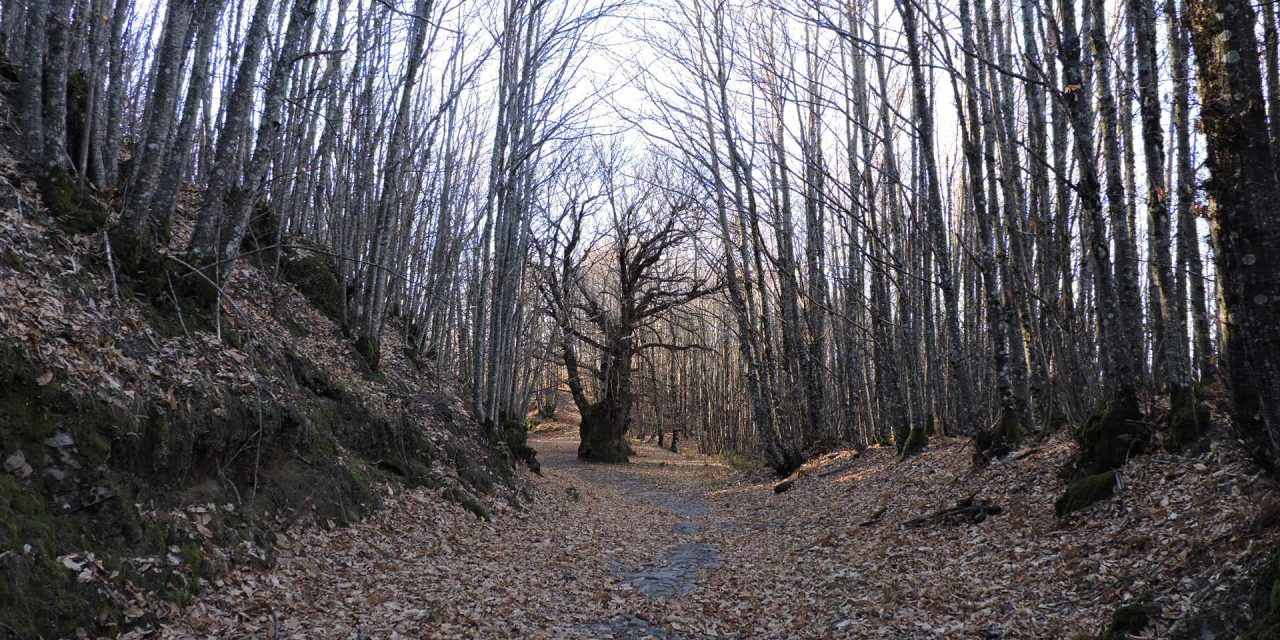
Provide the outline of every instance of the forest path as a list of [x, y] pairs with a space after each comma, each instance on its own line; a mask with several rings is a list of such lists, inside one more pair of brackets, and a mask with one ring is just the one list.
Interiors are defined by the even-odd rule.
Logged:
[[223, 579], [162, 630], [162, 637], [491, 638], [675, 638], [742, 637], [739, 620], [722, 620], [715, 612], [689, 609], [691, 593], [702, 589], [706, 572], [721, 565], [726, 537], [750, 531], [733, 518], [732, 507], [708, 495], [729, 486], [738, 473], [703, 456], [683, 456], [640, 442], [630, 465], [587, 464], [576, 460], [576, 427], [534, 437], [545, 477], [530, 479], [533, 498], [517, 509], [500, 504], [493, 522], [482, 522], [422, 489], [389, 497], [388, 506], [365, 522], [331, 531], [309, 530], [281, 538], [275, 567], [269, 572], [243, 571]]
[[[1123, 494], [1065, 519], [1056, 518], [1052, 505], [1065, 486], [1057, 472], [1076, 451], [1064, 433], [1019, 457], [974, 470], [968, 463], [972, 448], [966, 440], [939, 438], [918, 455], [899, 462], [891, 448], [832, 452], [805, 465], [791, 490], [776, 495], [765, 471], [744, 475], [704, 456], [676, 454], [639, 442], [630, 465], [585, 464], [576, 460], [576, 425], [559, 423], [530, 439], [543, 461], [544, 478], [522, 471], [519, 507], [493, 498], [494, 518], [488, 523], [427, 489], [388, 492], [387, 507], [360, 524], [342, 528], [298, 527], [278, 539], [276, 562], [270, 572], [243, 570], [221, 578], [161, 630], [160, 637], [283, 638], [791, 639], [844, 638], [1095, 638], [1118, 603], [1153, 601], [1161, 610], [1154, 638], [1196, 625], [1206, 594], [1248, 588], [1249, 563], [1280, 534], [1260, 538], [1249, 530], [1270, 494], [1242, 452], [1207, 451], [1197, 457], [1147, 455], [1126, 467]], [[1000, 506], [1003, 512], [978, 522], [936, 522], [915, 528], [910, 522], [971, 495]]]

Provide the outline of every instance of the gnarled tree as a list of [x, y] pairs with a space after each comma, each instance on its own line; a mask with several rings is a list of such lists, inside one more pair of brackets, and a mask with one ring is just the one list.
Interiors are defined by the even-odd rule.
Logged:
[[[697, 229], [686, 224], [697, 203], [682, 193], [667, 193], [654, 186], [618, 187], [612, 175], [606, 175], [604, 190], [595, 194], [578, 193], [566, 199], [559, 215], [549, 226], [550, 239], [539, 246], [542, 276], [539, 284], [545, 311], [556, 321], [562, 336], [560, 347], [569, 388], [581, 415], [579, 459], [603, 462], [626, 462], [631, 452], [626, 440], [634, 398], [633, 379], [636, 358], [653, 349], [692, 350], [699, 345], [670, 343], [661, 337], [659, 323], [667, 321], [684, 305], [717, 289], [699, 270], [691, 248]], [[584, 233], [603, 221], [599, 232], [584, 242]], [[581, 374], [585, 368], [592, 375], [591, 393]], [[582, 357], [585, 349], [591, 351], [591, 359]]]

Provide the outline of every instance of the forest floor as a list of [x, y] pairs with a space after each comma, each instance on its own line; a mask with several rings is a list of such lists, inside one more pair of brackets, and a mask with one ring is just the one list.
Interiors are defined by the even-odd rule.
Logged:
[[[222, 579], [160, 632], [164, 637], [726, 638], [1093, 638], [1104, 628], [1114, 608], [1129, 603], [1153, 604], [1158, 612], [1144, 638], [1221, 633], [1238, 624], [1256, 566], [1275, 541], [1275, 487], [1245, 460], [1234, 443], [1216, 445], [1195, 456], [1145, 455], [1123, 469], [1124, 485], [1115, 498], [1060, 520], [1051, 505], [1064, 484], [1055, 473], [1075, 447], [1062, 435], [981, 470], [971, 469], [965, 441], [939, 438], [922, 454], [900, 462], [885, 448], [830, 453], [805, 466], [788, 492], [774, 494], [774, 478], [733, 469], [706, 456], [676, 454], [638, 441], [631, 465], [589, 465], [575, 460], [576, 427], [554, 424], [534, 434], [546, 477], [523, 476], [525, 499], [519, 506], [497, 504], [492, 522], [483, 522], [428, 492], [408, 491], [388, 498], [389, 507], [359, 525], [328, 531], [313, 529], [281, 537], [277, 567], [270, 572], [244, 572]], [[903, 525], [973, 495], [1003, 510], [978, 523]]]

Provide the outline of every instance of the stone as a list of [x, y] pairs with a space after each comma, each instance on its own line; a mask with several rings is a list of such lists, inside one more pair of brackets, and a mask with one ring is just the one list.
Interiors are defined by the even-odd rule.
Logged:
[[13, 475], [20, 480], [24, 480], [30, 476], [33, 472], [31, 465], [27, 462], [23, 451], [17, 450], [5, 459], [3, 465], [4, 471]]

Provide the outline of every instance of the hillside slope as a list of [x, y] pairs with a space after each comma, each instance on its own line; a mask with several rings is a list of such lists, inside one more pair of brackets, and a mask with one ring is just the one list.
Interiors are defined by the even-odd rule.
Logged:
[[[332, 262], [321, 253], [293, 250], [279, 254], [280, 278], [273, 278], [275, 258], [261, 267], [241, 261], [217, 310], [195, 309], [174, 297], [135, 295], [132, 283], [116, 276], [104, 231], [111, 215], [99, 200], [64, 185], [36, 185], [8, 143], [0, 145], [0, 488], [0, 636], [28, 637], [110, 632], [137, 625], [185, 600], [233, 563], [269, 563], [276, 531], [311, 524], [330, 526], [358, 520], [381, 503], [377, 488], [382, 481], [431, 486], [483, 518], [494, 500], [513, 501], [512, 467], [504, 452], [492, 446], [442, 372], [428, 361], [415, 362], [403, 352], [399, 328], [388, 329], [380, 371], [368, 372], [330, 314], [337, 289]], [[180, 246], [190, 232], [191, 218], [180, 209], [172, 246]]]

